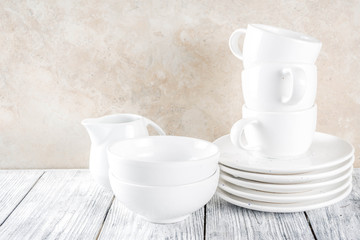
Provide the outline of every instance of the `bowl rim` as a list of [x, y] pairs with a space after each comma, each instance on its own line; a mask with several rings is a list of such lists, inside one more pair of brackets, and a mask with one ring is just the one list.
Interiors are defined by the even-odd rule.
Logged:
[[[191, 183], [174, 185], [145, 185], [128, 182], [121, 180], [112, 172], [110, 168], [108, 172], [109, 178], [111, 178], [120, 183], [135, 187], [146, 188], [150, 189], [151, 188], [160, 188], [164, 189], [178, 187], [186, 187], [199, 184], [204, 182], [209, 181], [218, 176], [218, 180], [219, 182], [220, 172], [220, 166], [218, 165], [215, 171], [209, 176], [205, 178]], [[111, 179], [110, 181], [110, 186], [111, 184]]]
[[[107, 154], [108, 154], [115, 157], [119, 160], [122, 161], [126, 161], [130, 160], [135, 163], [143, 163], [148, 164], [146, 163], [157, 164], [182, 164], [192, 162], [201, 162], [201, 161], [220, 156], [220, 150], [218, 146], [211, 142], [201, 139], [183, 136], [182, 136], [157, 135], [159, 136], [150, 136], [120, 140], [115, 140], [111, 142], [106, 146], [106, 150]], [[198, 157], [195, 158], [190, 161], [153, 161], [137, 159], [136, 156], [129, 157], [129, 156], [125, 157], [115, 153], [111, 150], [111, 147], [118, 143], [124, 143], [134, 141], [145, 140], [158, 139], [162, 139], [160, 138], [176, 139], [180, 139], [180, 138], [194, 141], [198, 141], [203, 142], [215, 149], [215, 152], [210, 155], [206, 156]]]

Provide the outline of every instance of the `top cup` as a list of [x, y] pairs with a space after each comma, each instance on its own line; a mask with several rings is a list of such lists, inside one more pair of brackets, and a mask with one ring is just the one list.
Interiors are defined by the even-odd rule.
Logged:
[[[233, 32], [229, 40], [229, 47], [233, 54], [238, 58], [243, 61], [244, 67], [247, 68], [263, 62], [274, 62], [297, 63], [314, 64], [320, 51], [322, 44], [320, 41], [312, 37], [299, 33], [288, 30], [266, 25], [258, 24], [249, 24], [247, 29], [238, 29]], [[239, 46], [239, 37], [244, 34], [245, 36], [243, 47], [243, 52], [240, 51]]]

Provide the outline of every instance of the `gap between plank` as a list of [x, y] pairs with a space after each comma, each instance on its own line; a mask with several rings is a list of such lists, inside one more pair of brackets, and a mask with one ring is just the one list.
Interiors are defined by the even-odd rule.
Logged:
[[106, 212], [102, 223], [96, 238], [96, 240], [98, 240], [102, 231], [103, 227], [109, 212], [115, 198], [114, 194], [112, 198], [112, 199], [108, 207]]
[[204, 228], [203, 235], [204, 233], [203, 239], [205, 240], [206, 238], [206, 222], [207, 214], [206, 216], [207, 210], [207, 203], [204, 207]]
[[21, 203], [26, 197], [29, 193], [34, 187], [45, 173], [47, 171], [44, 171], [38, 178], [31, 187], [26, 193], [23, 197], [13, 209], [3, 221], [0, 225], [0, 227], [2, 226], [15, 210]]
[[308, 216], [306, 212], [304, 212], [306, 219], [310, 228], [312, 233], [315, 240], [317, 240], [317, 238], [314, 231], [309, 218], [308, 217]]

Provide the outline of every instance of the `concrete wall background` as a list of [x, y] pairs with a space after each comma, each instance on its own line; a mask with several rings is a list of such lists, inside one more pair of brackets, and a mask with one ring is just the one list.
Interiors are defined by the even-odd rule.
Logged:
[[[80, 1], [7, 1], [0, 1], [0, 168], [87, 168], [90, 143], [87, 133], [79, 123], [83, 118], [100, 116], [108, 114], [129, 112], [144, 115], [155, 121], [170, 134], [183, 135], [202, 138], [211, 141], [229, 132], [232, 124], [241, 117], [241, 106], [243, 102], [241, 91], [241, 79], [242, 63], [233, 56], [228, 48], [228, 39], [233, 30], [240, 27], [246, 27], [247, 23], [260, 23], [278, 26], [309, 34], [321, 40], [323, 47], [317, 62], [318, 72], [318, 131], [334, 134], [351, 142], [359, 153], [360, 147], [360, 2], [352, 0], [316, 1], [155, 1], [84, 0]], [[360, 167], [360, 160], [357, 154], [355, 166]]]

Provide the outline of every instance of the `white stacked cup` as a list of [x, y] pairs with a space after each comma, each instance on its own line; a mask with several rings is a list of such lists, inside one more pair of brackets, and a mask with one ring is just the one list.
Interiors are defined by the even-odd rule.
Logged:
[[[303, 34], [275, 27], [258, 24], [249, 24], [247, 29], [239, 29], [234, 31], [229, 40], [230, 49], [235, 56], [243, 61], [244, 69], [242, 73], [242, 86], [245, 103], [242, 109], [243, 118], [233, 125], [230, 135], [232, 143], [241, 149], [272, 158], [285, 158], [305, 154], [312, 142], [312, 138], [316, 128], [317, 110], [315, 103], [317, 84], [317, 69], [314, 64], [321, 49], [321, 42], [314, 38]], [[245, 34], [242, 53], [239, 48], [239, 38]]]

